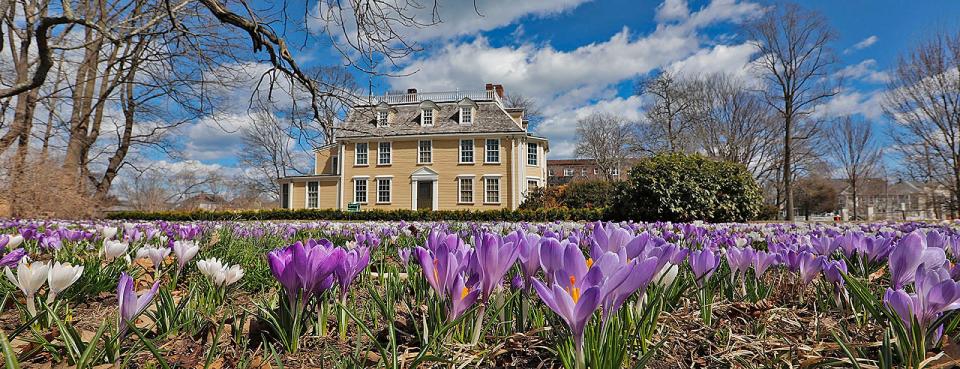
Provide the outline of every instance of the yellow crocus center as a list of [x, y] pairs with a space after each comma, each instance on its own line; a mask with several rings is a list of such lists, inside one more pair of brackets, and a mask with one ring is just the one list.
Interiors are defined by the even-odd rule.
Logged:
[[591, 268], [594, 263], [593, 259], [592, 258], [588, 258], [586, 261], [586, 265], [588, 269]]
[[469, 289], [470, 288], [464, 287], [461, 292], [461, 294], [460, 299], [462, 300], [466, 298], [466, 297], [469, 293]]
[[439, 281], [438, 268], [438, 260], [434, 260], [433, 262], [434, 266], [433, 274], [435, 281]]
[[575, 287], [576, 285], [576, 277], [572, 275], [571, 275], [569, 279], [570, 279], [570, 286], [569, 291], [574, 302], [575, 303], [577, 303], [580, 297], [580, 288]]

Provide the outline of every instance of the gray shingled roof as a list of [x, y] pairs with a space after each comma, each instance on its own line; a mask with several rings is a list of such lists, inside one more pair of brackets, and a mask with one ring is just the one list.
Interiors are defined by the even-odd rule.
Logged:
[[440, 109], [435, 119], [434, 127], [420, 127], [420, 104], [412, 104], [390, 105], [396, 112], [389, 127], [376, 127], [376, 113], [375, 106], [365, 106], [355, 107], [350, 113], [348, 118], [337, 130], [337, 137], [343, 138], [377, 136], [376, 137], [433, 134], [480, 133], [522, 133], [526, 132], [509, 115], [494, 102], [477, 101], [478, 109], [472, 125], [459, 125], [459, 108], [456, 102], [437, 103]]

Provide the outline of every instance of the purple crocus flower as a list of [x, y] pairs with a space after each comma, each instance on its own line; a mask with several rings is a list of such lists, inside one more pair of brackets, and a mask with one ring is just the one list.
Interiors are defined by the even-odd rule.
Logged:
[[138, 298], [135, 288], [134, 281], [128, 274], [124, 272], [119, 280], [117, 294], [118, 294], [119, 316], [118, 328], [121, 335], [125, 334], [128, 323], [134, 323], [135, 318], [147, 308], [156, 294], [159, 287], [159, 281], [155, 281], [151, 289], [142, 293]]
[[400, 260], [405, 267], [409, 264], [409, 259], [411, 255], [412, 251], [410, 248], [398, 248], [398, 256]]
[[543, 302], [552, 310], [561, 317], [568, 326], [572, 334], [575, 347], [578, 352], [582, 354], [584, 329], [587, 323], [599, 307], [601, 302], [601, 287], [597, 285], [584, 284], [585, 279], [578, 281], [571, 276], [569, 283], [562, 286], [557, 283], [546, 285], [534, 278], [533, 282], [534, 288]]
[[[948, 272], [942, 268], [929, 269], [922, 267], [916, 271], [916, 287], [914, 293], [909, 293], [901, 289], [888, 288], [884, 295], [884, 303], [889, 308], [900, 318], [906, 328], [910, 329], [914, 323], [919, 323], [924, 331], [944, 312], [960, 308], [960, 283], [951, 279]], [[931, 339], [938, 343], [942, 331], [942, 326]]]
[[946, 256], [944, 250], [940, 248], [928, 247], [926, 239], [919, 231], [914, 231], [902, 239], [892, 251], [889, 256], [889, 266], [891, 277], [891, 286], [895, 289], [899, 289], [908, 283], [914, 280], [916, 272], [921, 265], [930, 268], [940, 267], [946, 262]]
[[759, 251], [755, 253], [752, 263], [754, 270], [755, 278], [758, 279], [762, 278], [762, 277], [769, 268], [780, 263], [780, 255], [773, 253], [763, 251]]
[[651, 257], [641, 260], [635, 259], [617, 269], [612, 275], [603, 282], [601, 290], [601, 297], [603, 309], [603, 314], [602, 319], [604, 324], [609, 321], [610, 317], [615, 313], [632, 294], [638, 291], [644, 291], [657, 273], [659, 261], [657, 257]]
[[341, 300], [345, 302], [349, 286], [359, 273], [369, 265], [370, 255], [370, 249], [364, 246], [360, 246], [345, 253], [340, 264], [334, 269], [340, 288]]
[[460, 316], [476, 302], [480, 294], [480, 290], [475, 288], [471, 289], [466, 286], [464, 278], [462, 274], [457, 274], [454, 279], [452, 286], [451, 296], [452, 298], [448, 319], [453, 320]]
[[799, 274], [804, 285], [810, 284], [825, 267], [825, 258], [814, 254], [810, 252], [801, 252], [799, 259]]
[[716, 270], [719, 263], [719, 257], [709, 248], [693, 251], [690, 256], [690, 265], [695, 277], [695, 281], [699, 287], [703, 287], [708, 282], [710, 278]]
[[495, 288], [501, 284], [506, 273], [515, 262], [519, 255], [519, 249], [514, 242], [506, 242], [498, 235], [491, 233], [484, 233], [477, 238], [474, 254], [478, 268], [477, 271], [480, 278], [479, 282], [481, 291], [481, 300], [487, 301]]
[[518, 256], [520, 268], [523, 276], [522, 284], [524, 288], [527, 293], [532, 286], [531, 280], [540, 267], [540, 250], [543, 239], [538, 235], [532, 233], [528, 234], [521, 230], [510, 235], [515, 237], [515, 242], [518, 246]]
[[331, 242], [325, 239], [318, 240], [308, 240], [306, 244], [299, 242], [285, 248], [272, 251], [268, 254], [269, 265], [274, 276], [284, 288], [291, 305], [295, 302], [299, 293], [303, 294], [302, 304], [306, 304], [312, 296], [318, 295], [332, 286], [334, 269], [341, 263], [345, 254], [342, 249], [334, 247]]
[[424, 277], [438, 295], [442, 297], [447, 295], [449, 288], [453, 283], [456, 276], [462, 271], [465, 266], [465, 261], [458, 257], [458, 254], [449, 251], [444, 247], [440, 247], [434, 252], [418, 246], [415, 251], [418, 260], [424, 273]]
[[750, 247], [743, 248], [735, 247], [728, 247], [726, 255], [726, 259], [731, 271], [731, 280], [734, 280], [738, 274], [746, 275], [747, 272], [755, 259], [756, 251]]
[[0, 259], [0, 267], [6, 267], [15, 268], [23, 257], [27, 255], [26, 249], [22, 248], [18, 248], [8, 253], [1, 258]]

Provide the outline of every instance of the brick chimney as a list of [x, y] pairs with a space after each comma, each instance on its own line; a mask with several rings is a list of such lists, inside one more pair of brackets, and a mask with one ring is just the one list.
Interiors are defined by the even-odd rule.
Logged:
[[502, 85], [498, 84], [497, 84], [493, 86], [495, 87], [494, 88], [498, 97], [503, 98], [504, 96], [504, 89]]
[[407, 91], [408, 94], [415, 94], [417, 93], [417, 89], [415, 88], [408, 88]]

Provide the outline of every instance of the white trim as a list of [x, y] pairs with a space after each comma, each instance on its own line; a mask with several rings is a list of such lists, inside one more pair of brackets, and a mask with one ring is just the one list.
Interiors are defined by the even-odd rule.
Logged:
[[[536, 143], [527, 142], [525, 146], [526, 150], [525, 151], [525, 162], [527, 166], [538, 167], [541, 159], [540, 149], [540, 145]], [[529, 163], [530, 147], [532, 144], [534, 147], [536, 163], [532, 164]]]
[[[305, 208], [311, 209], [315, 209], [320, 207], [320, 190], [319, 181], [307, 181], [305, 188], [305, 197], [306, 199], [305, 204]], [[317, 202], [316, 206], [311, 207], [309, 202], [310, 198], [310, 184], [315, 182], [316, 186], [316, 190]]]
[[[434, 140], [418, 140], [417, 143], [417, 164], [432, 164], [433, 162], [433, 146], [432, 141]], [[421, 143], [423, 142], [429, 142], [430, 144], [430, 148], [429, 152], [430, 156], [430, 161], [425, 162], [421, 160]]]
[[[475, 193], [476, 185], [475, 176], [471, 175], [461, 175], [457, 177], [457, 204], [476, 204], [476, 199]], [[462, 179], [471, 179], [471, 187], [470, 191], [471, 197], [471, 201], [463, 201], [462, 196]]]
[[368, 175], [356, 175], [350, 178], [354, 179], [368, 179], [371, 177]]
[[[472, 138], [467, 139], [462, 139], [458, 140], [458, 164], [476, 164], [476, 140]], [[468, 162], [462, 161], [464, 152], [463, 147], [463, 141], [470, 141], [471, 143], [470, 148], [471, 146], [471, 158], [472, 160]]]
[[[369, 204], [369, 189], [370, 185], [368, 177], [353, 177], [353, 202], [363, 204]], [[365, 197], [364, 201], [358, 201], [357, 196], [358, 191], [357, 190], [357, 186], [358, 180], [363, 180], [365, 184], [364, 193]]]
[[[387, 166], [392, 165], [392, 141], [378, 141], [377, 144], [377, 157], [376, 166]], [[389, 154], [387, 163], [380, 163], [381, 145], [385, 143], [388, 144], [389, 149], [388, 154]]]
[[[484, 148], [483, 152], [484, 156], [483, 161], [484, 164], [501, 164], [503, 160], [502, 161], [502, 156], [503, 152], [500, 138], [488, 138], [484, 140]], [[489, 161], [488, 158], [488, 141], [492, 140], [497, 140], [497, 161]]]
[[[502, 198], [502, 183], [499, 176], [484, 176], [483, 181], [483, 204], [502, 204], [503, 199]], [[487, 192], [489, 191], [488, 187], [488, 183], [487, 179], [496, 178], [497, 180], [497, 201], [488, 201], [487, 196]]]
[[343, 210], [344, 196], [344, 178], [343, 174], [344, 164], [342, 158], [344, 158], [345, 150], [345, 145], [340, 143], [338, 150], [339, 155], [338, 164], [338, 168], [337, 172], [339, 177], [337, 188], [337, 209]]
[[[462, 125], [472, 125], [475, 120], [475, 109], [471, 106], [459, 106], [460, 109], [458, 113], [459, 120], [459, 124]], [[471, 118], [470, 122], [464, 123], [463, 118], [463, 114], [464, 110], [468, 110], [470, 112], [470, 116]]]
[[455, 177], [461, 178], [459, 177], [476, 177], [476, 175], [472, 174], [460, 174]]
[[[428, 138], [431, 139], [446, 138], [465, 137], [486, 138], [493, 137], [502, 137], [506, 138], [511, 137], [528, 137], [525, 132], [514, 132], [500, 131], [502, 132], [476, 133], [443, 133], [421, 134], [399, 135], [393, 135], [385, 136], [394, 139], [400, 140], [421, 139]], [[342, 142], [361, 142], [365, 140], [369, 140], [371, 136], [359, 136], [355, 137], [346, 137], [338, 139]]]
[[482, 177], [503, 177], [503, 174], [483, 174]]
[[373, 177], [378, 179], [381, 178], [394, 178], [394, 175], [377, 175]]
[[[370, 160], [370, 150], [369, 141], [365, 142], [354, 142], [354, 155], [355, 159], [354, 166], [369, 166]], [[366, 145], [366, 153], [365, 151], [366, 159], [366, 163], [362, 164], [359, 163], [358, 148], [360, 144]]]
[[[376, 185], [376, 189], [375, 192], [376, 196], [375, 203], [378, 204], [391, 204], [393, 199], [392, 192], [392, 187], [393, 181], [392, 176], [388, 177], [384, 177], [378, 176], [375, 181]], [[388, 191], [387, 189], [389, 200], [384, 202], [380, 200], [380, 180], [387, 180], [389, 184]]]
[[420, 181], [433, 181], [432, 190], [432, 203], [431, 210], [435, 211], [439, 210], [439, 196], [438, 192], [439, 187], [438, 185], [439, 181], [435, 178], [431, 179], [421, 178], [423, 177], [412, 176], [411, 185], [411, 210], [417, 210], [417, 194]]
[[[421, 114], [420, 125], [424, 127], [431, 127], [435, 125], [436, 124], [437, 112], [439, 112], [435, 109], [430, 108], [428, 109], [421, 109]], [[428, 111], [430, 111], [430, 124], [425, 124], [424, 122], [425, 118], [424, 114]]]

